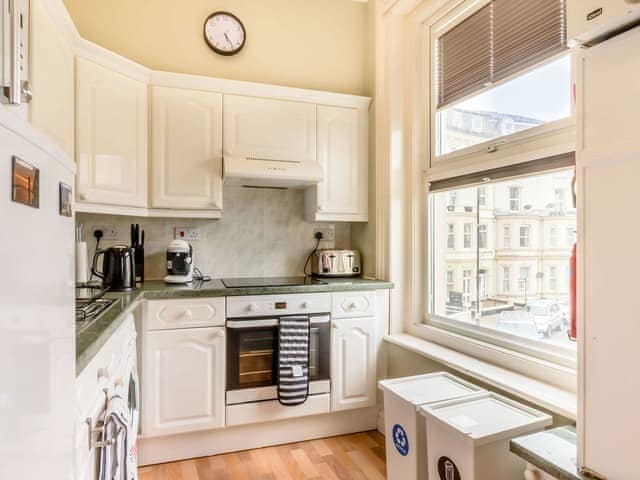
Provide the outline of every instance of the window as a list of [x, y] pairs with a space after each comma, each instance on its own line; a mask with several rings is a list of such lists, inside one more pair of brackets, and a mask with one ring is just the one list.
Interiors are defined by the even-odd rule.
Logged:
[[521, 191], [520, 187], [509, 187], [509, 210], [514, 211], [520, 211], [520, 199]]
[[529, 248], [530, 244], [530, 226], [528, 225], [521, 225], [520, 228], [520, 243], [519, 243], [521, 248]]
[[473, 273], [472, 270], [463, 270], [463, 304], [468, 306], [471, 302], [471, 282]]
[[572, 247], [575, 241], [575, 226], [573, 225], [568, 227], [566, 232], [567, 237], [567, 246]]
[[549, 233], [550, 247], [553, 248], [557, 248], [558, 244], [557, 226], [551, 226], [550, 229]]
[[564, 212], [565, 200], [565, 189], [560, 188], [556, 188], [554, 192], [555, 201], [554, 202], [553, 213], [560, 215]]
[[457, 192], [453, 191], [451, 192], [449, 192], [448, 202], [448, 206], [456, 208], [455, 207], [457, 203]]
[[473, 224], [471, 223], [465, 223], [464, 226], [464, 248], [469, 250], [472, 246], [472, 238]]
[[549, 290], [553, 292], [557, 291], [557, 268], [554, 266], [550, 266], [549, 269]]
[[508, 266], [503, 266], [502, 269], [502, 289], [503, 293], [509, 293], [510, 291], [510, 267]]
[[510, 225], [505, 225], [503, 228], [503, 248], [507, 249], [512, 247], [511, 246], [511, 229]]
[[[508, 178], [474, 186], [461, 182], [458, 187], [447, 185], [443, 188], [433, 181], [428, 198], [427, 221], [428, 274], [426, 283], [427, 313], [426, 322], [443, 328], [476, 332], [485, 339], [519, 336], [537, 342], [562, 346], [573, 352], [575, 347], [562, 332], [554, 330], [547, 338], [536, 328], [546, 322], [542, 317], [536, 317], [527, 308], [551, 301], [563, 305], [568, 303], [568, 293], [564, 285], [565, 266], [569, 264], [569, 248], [555, 252], [551, 259], [543, 248], [526, 250], [526, 257], [513, 258], [512, 246], [535, 247], [536, 228], [550, 229], [543, 224], [549, 206], [554, 200], [554, 186], [560, 179], [570, 185], [573, 169], [564, 169], [549, 172], [518, 174], [519, 189], [527, 193], [527, 202], [532, 208], [523, 209], [518, 216], [520, 224], [503, 223], [511, 217], [509, 206], [511, 199], [509, 193], [513, 180]], [[460, 201], [475, 198], [474, 221], [467, 219], [463, 225], [463, 250], [454, 251], [448, 248], [448, 232], [460, 214], [447, 211], [448, 197], [455, 190]], [[480, 212], [476, 205], [480, 202], [479, 187], [495, 193], [492, 204]], [[566, 210], [561, 220], [575, 230], [576, 218], [575, 210]], [[490, 245], [490, 233], [498, 228], [503, 241]], [[558, 232], [561, 236], [565, 231], [564, 223], [557, 223]], [[454, 284], [455, 274], [460, 282], [456, 288]], [[553, 291], [552, 301], [544, 296]], [[517, 237], [513, 240], [514, 228]], [[477, 234], [477, 242], [472, 240]]]
[[488, 196], [487, 191], [487, 187], [485, 186], [481, 186], [479, 187], [478, 188], [478, 205], [481, 207], [486, 207], [487, 205], [487, 200]]
[[456, 248], [455, 247], [455, 225], [451, 223], [452, 224], [448, 224], [447, 241], [447, 248], [452, 249]]
[[520, 267], [519, 272], [519, 281], [520, 289], [525, 292], [525, 300], [526, 298], [526, 293], [528, 289], [529, 291], [530, 285], [530, 267], [526, 265]]
[[433, 102], [435, 106], [434, 155], [441, 156], [567, 118], [571, 113], [571, 60], [569, 55], [561, 55], [566, 49], [566, 11], [565, 0], [541, 0], [534, 2], [523, 0], [492, 0], [465, 18], [469, 9], [468, 3], [455, 10], [432, 27], [433, 73], [436, 86]]
[[482, 249], [486, 249], [487, 247], [487, 230], [488, 228], [486, 224], [482, 224], [478, 226], [478, 247]]

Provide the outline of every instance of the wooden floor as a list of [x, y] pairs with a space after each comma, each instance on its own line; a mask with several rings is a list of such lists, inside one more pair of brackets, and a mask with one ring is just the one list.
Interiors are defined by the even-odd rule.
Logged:
[[332, 480], [379, 480], [385, 478], [385, 464], [384, 437], [377, 432], [368, 432], [271, 447], [145, 467], [139, 468], [139, 480], [296, 480], [300, 479], [313, 480], [327, 479]]

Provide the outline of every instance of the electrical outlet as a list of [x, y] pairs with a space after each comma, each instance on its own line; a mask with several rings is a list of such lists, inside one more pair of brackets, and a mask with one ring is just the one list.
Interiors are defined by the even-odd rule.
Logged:
[[313, 230], [314, 238], [316, 233], [322, 233], [322, 241], [334, 241], [335, 239], [335, 228], [332, 224], [331, 226], [320, 228], [316, 228]]
[[103, 235], [102, 240], [119, 240], [119, 232], [118, 228], [114, 226], [102, 225], [94, 225], [92, 228], [92, 232], [95, 232], [97, 230], [103, 230]]
[[188, 242], [195, 241], [200, 241], [200, 229], [192, 227], [176, 227], [174, 230], [174, 238], [177, 240], [184, 240]]

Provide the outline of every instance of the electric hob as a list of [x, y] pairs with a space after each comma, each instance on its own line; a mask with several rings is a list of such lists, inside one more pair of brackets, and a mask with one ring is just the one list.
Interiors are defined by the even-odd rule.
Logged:
[[324, 285], [328, 283], [314, 278], [302, 276], [295, 276], [293, 277], [265, 277], [243, 278], [223, 278], [222, 282], [226, 288], [232, 288], [269, 287], [284, 286]]

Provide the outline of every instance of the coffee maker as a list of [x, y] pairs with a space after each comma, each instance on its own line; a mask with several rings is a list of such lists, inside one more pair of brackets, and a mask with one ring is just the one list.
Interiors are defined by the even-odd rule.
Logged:
[[189, 243], [183, 240], [172, 240], [167, 249], [166, 257], [167, 275], [164, 280], [166, 283], [175, 284], [185, 284], [193, 281], [193, 248]]

